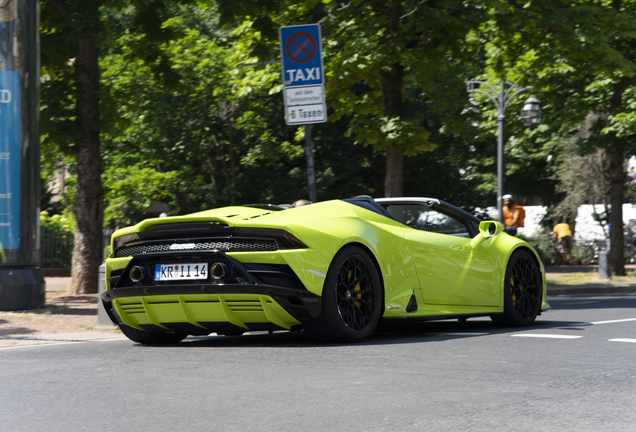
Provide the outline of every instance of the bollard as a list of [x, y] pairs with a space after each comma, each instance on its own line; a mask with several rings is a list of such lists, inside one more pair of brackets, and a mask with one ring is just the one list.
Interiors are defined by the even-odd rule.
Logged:
[[609, 251], [605, 250], [599, 251], [598, 266], [599, 281], [605, 281], [609, 280], [611, 275], [610, 266]]
[[108, 316], [102, 302], [101, 297], [104, 292], [106, 287], [105, 282], [105, 263], [102, 263], [99, 268], [98, 295], [98, 325], [93, 328], [98, 330], [113, 329], [117, 329], [118, 327], [111, 320]]

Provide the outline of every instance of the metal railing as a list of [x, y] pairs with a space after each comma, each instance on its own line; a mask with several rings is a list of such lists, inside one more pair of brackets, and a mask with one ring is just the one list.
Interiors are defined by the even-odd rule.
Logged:
[[[609, 242], [604, 239], [587, 240], [575, 239], [573, 242], [573, 247], [571, 252], [573, 264], [587, 265], [594, 264], [598, 264], [600, 252], [609, 248]], [[558, 248], [557, 242], [553, 241], [550, 235], [532, 237], [528, 241], [538, 250], [545, 265], [557, 265], [561, 263], [561, 257]], [[625, 253], [626, 264], [634, 261], [634, 246], [626, 242], [624, 253]]]
[[[72, 261], [74, 237], [73, 233], [69, 232], [51, 231], [42, 229], [41, 234], [41, 247], [40, 252], [41, 264], [41, 268], [57, 268], [70, 269], [72, 265]], [[110, 253], [110, 234], [103, 235], [103, 241], [104, 259]]]
[[58, 231], [48, 231], [43, 229], [41, 232], [41, 246], [40, 255], [42, 268], [71, 268], [74, 236], [72, 233], [66, 233]]

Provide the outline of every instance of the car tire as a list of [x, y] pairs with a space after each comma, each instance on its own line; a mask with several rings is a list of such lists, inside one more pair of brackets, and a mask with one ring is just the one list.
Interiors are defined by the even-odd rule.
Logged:
[[124, 335], [134, 342], [151, 345], [161, 345], [174, 344], [178, 343], [187, 337], [187, 334], [178, 332], [172, 333], [142, 331], [126, 325], [120, 325], [120, 328]]
[[525, 250], [517, 250], [512, 255], [507, 265], [504, 283], [504, 313], [490, 316], [495, 324], [510, 326], [528, 326], [534, 322], [540, 311], [543, 291], [541, 275], [536, 261], [530, 253]]
[[321, 314], [318, 319], [307, 322], [304, 326], [305, 331], [312, 340], [319, 342], [360, 342], [369, 338], [376, 328], [383, 311], [382, 283], [374, 262], [366, 251], [355, 245], [345, 246], [337, 253], [330, 266], [325, 281], [322, 294], [322, 305]]

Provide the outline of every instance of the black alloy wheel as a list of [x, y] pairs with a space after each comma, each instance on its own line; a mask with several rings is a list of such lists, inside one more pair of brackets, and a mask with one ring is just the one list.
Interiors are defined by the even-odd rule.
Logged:
[[336, 287], [335, 286], [337, 308], [344, 324], [351, 330], [355, 332], [364, 332], [372, 324], [377, 297], [374, 280], [369, 267], [363, 256], [354, 254], [348, 256], [341, 265], [337, 276]]
[[376, 328], [382, 313], [382, 285], [375, 264], [371, 259], [366, 251], [357, 246], [346, 246], [336, 255], [329, 269], [325, 282], [322, 295], [323, 303], [321, 315], [318, 319], [305, 324], [305, 330], [312, 339], [322, 342], [359, 342], [368, 338]]
[[507, 267], [504, 284], [504, 313], [501, 315], [494, 315], [491, 317], [496, 323], [511, 326], [527, 326], [534, 322], [540, 311], [542, 296], [542, 281], [538, 266], [530, 253], [524, 250], [518, 250], [512, 255]]

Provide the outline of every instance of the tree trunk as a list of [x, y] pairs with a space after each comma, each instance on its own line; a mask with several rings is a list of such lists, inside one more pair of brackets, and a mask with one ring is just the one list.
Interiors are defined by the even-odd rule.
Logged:
[[403, 151], [393, 144], [388, 146], [386, 153], [385, 189], [385, 197], [399, 197], [403, 196], [403, 157], [404, 159]]
[[[383, 71], [380, 73], [383, 93], [383, 99], [385, 116], [389, 118], [398, 117], [403, 119], [404, 113], [404, 105], [402, 92], [403, 88], [403, 68], [398, 64], [394, 64], [389, 71]], [[398, 197], [403, 195], [403, 167], [404, 151], [394, 144], [389, 144], [386, 151], [385, 192], [385, 197]]]
[[623, 216], [622, 207], [624, 199], [624, 187], [623, 152], [615, 136], [612, 136], [609, 142], [608, 148], [610, 183], [610, 202], [611, 206], [610, 221], [611, 225], [610, 232], [610, 261], [613, 273], [617, 276], [625, 276], [624, 263], [624, 243]]
[[[383, 95], [384, 115], [390, 119], [396, 117], [402, 119], [404, 115], [403, 86], [404, 69], [396, 60], [395, 62], [380, 70], [380, 77]], [[404, 151], [395, 144], [389, 143], [386, 152], [385, 193], [385, 197], [396, 197], [403, 196], [403, 167]], [[388, 17], [389, 21], [387, 25], [388, 32], [386, 38], [389, 45], [393, 44], [393, 40], [398, 32], [402, 10], [401, 2], [378, 2], [375, 6], [376, 10]]]
[[72, 292], [79, 294], [98, 292], [98, 269], [103, 260], [103, 192], [101, 180], [101, 165], [98, 98], [99, 82], [98, 47], [90, 42], [90, 38], [86, 37], [78, 42], [78, 55], [75, 61], [75, 76], [77, 88], [77, 123], [79, 134], [75, 142], [75, 149], [77, 165], [77, 197], [75, 207], [76, 223], [72, 267]]
[[[624, 194], [625, 176], [623, 162], [624, 164], [624, 149], [618, 136], [613, 132], [608, 136], [607, 147], [609, 162], [610, 192], [610, 202], [611, 206], [610, 221], [611, 225], [610, 232], [610, 261], [613, 273], [618, 276], [625, 276], [624, 261], [624, 239], [622, 206], [624, 201]], [[609, 108], [609, 113], [616, 113], [621, 105], [624, 92], [636, 81], [636, 77], [624, 77], [619, 82], [614, 93], [610, 99]], [[616, 2], [619, 7], [621, 2]]]

